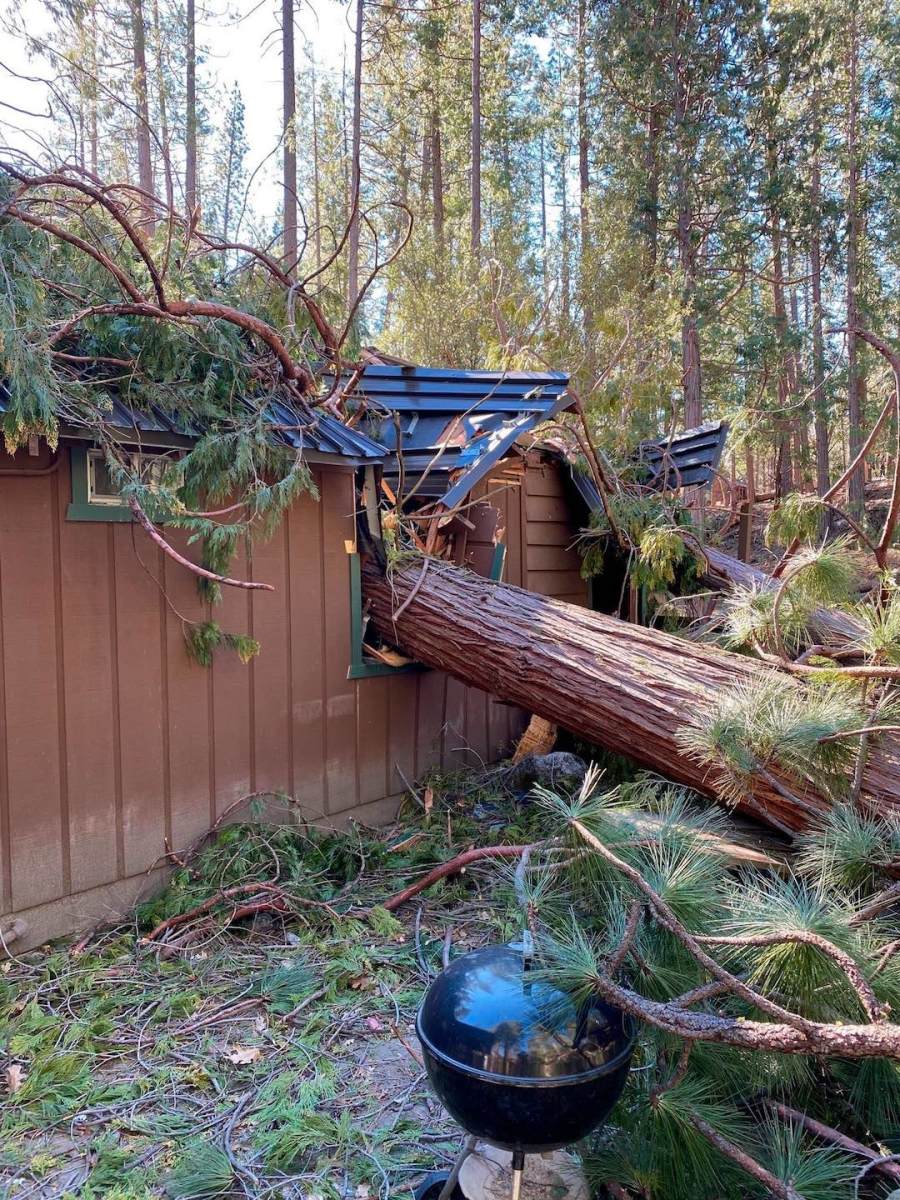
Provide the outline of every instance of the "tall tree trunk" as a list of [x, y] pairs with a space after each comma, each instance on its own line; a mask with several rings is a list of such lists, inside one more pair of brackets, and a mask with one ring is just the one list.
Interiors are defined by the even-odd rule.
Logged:
[[651, 294], [655, 288], [658, 253], [660, 169], [659, 152], [661, 132], [661, 118], [658, 109], [655, 105], [649, 112], [646, 123], [644, 157], [644, 182], [645, 192], [641, 221], [644, 237], [643, 259], [644, 263], [644, 287], [647, 294]]
[[185, 191], [186, 205], [190, 215], [198, 205], [197, 177], [198, 173], [197, 144], [196, 56], [196, 29], [195, 0], [186, 0], [186, 83], [185, 166]]
[[541, 229], [541, 254], [544, 304], [546, 304], [549, 294], [549, 278], [547, 256], [547, 218], [545, 132], [542, 126], [539, 137], [540, 175], [540, 207]]
[[481, 0], [472, 0], [472, 61], [471, 84], [471, 224], [470, 245], [473, 264], [473, 269], [477, 272], [479, 264], [482, 228], [481, 167]]
[[[135, 135], [137, 149], [138, 183], [143, 192], [152, 195], [154, 191], [146, 54], [146, 31], [142, 0], [131, 0], [132, 35], [135, 101], [137, 116]], [[144, 221], [149, 233], [154, 226], [154, 208], [148, 201], [143, 201]]]
[[90, 159], [89, 165], [93, 174], [97, 175], [99, 171], [99, 146], [97, 93], [98, 63], [97, 51], [99, 35], [97, 17], [97, 0], [91, 0], [89, 8], [90, 23], [89, 50], [92, 78], [88, 86], [90, 90], [89, 121]]
[[152, 0], [154, 47], [154, 55], [156, 70], [156, 91], [159, 116], [159, 134], [163, 149], [161, 166], [164, 174], [166, 200], [171, 210], [175, 205], [175, 198], [171, 167], [166, 70], [165, 65], [165, 38], [162, 27], [159, 4], [159, 0]]
[[432, 177], [432, 191], [433, 197], [432, 210], [434, 239], [438, 260], [442, 263], [444, 255], [444, 225], [445, 219], [442, 144], [442, 131], [439, 104], [436, 96], [432, 96], [431, 123]]
[[[858, 3], [853, 2], [849, 36], [848, 61], [849, 87], [847, 132], [848, 188], [847, 206], [848, 212], [846, 301], [848, 372], [848, 452], [851, 462], [862, 443], [862, 365], [860, 361], [860, 344], [855, 332], [859, 324], [858, 286], [859, 254], [861, 231], [861, 217], [859, 193], [860, 166], [859, 143], [859, 113], [860, 105], [859, 62], [860, 40]], [[861, 464], [848, 483], [849, 508], [859, 514], [864, 507], [864, 470]]]
[[584, 331], [588, 361], [591, 361], [591, 336], [593, 317], [590, 293], [591, 265], [591, 241], [589, 192], [590, 188], [589, 161], [589, 139], [587, 105], [587, 0], [578, 0], [576, 35], [577, 101], [578, 156], [579, 172], [579, 208], [581, 251], [580, 287]]
[[[414, 658], [558, 724], [572, 732], [715, 798], [726, 790], [716, 771], [699, 766], [684, 753], [678, 734], [689, 729], [694, 718], [716, 712], [735, 686], [759, 684], [771, 677], [771, 668], [759, 661], [639, 626], [504, 584], [496, 583], [432, 559], [425, 577], [417, 563], [384, 577], [370, 561], [364, 565], [363, 586], [374, 626], [387, 641], [399, 645]], [[785, 828], [803, 828], [813, 815], [827, 811], [828, 801], [811, 780], [797, 781], [770, 765], [767, 776], [753, 776], [743, 808]], [[900, 741], [888, 735], [871, 748], [864, 778], [864, 796], [885, 811], [900, 808]]]
[[361, 142], [362, 54], [364, 19], [364, 0], [356, 0], [356, 23], [355, 27], [351, 165], [351, 213], [348, 243], [348, 308], [352, 308], [356, 303], [359, 291], [360, 207], [361, 173]]
[[777, 382], [778, 412], [775, 419], [776, 433], [776, 471], [775, 486], [776, 498], [781, 498], [793, 489], [793, 469], [791, 449], [792, 421], [790, 415], [791, 392], [790, 371], [786, 350], [786, 343], [788, 326], [785, 303], [780, 217], [777, 212], [772, 212], [772, 264], [773, 309], [779, 357]]
[[675, 147], [676, 159], [676, 239], [678, 248], [682, 290], [682, 318], [681, 329], [683, 406], [685, 428], [692, 428], [702, 423], [703, 417], [701, 363], [697, 312], [697, 251], [694, 241], [694, 216], [690, 188], [691, 163], [693, 158], [688, 145], [690, 137], [687, 131], [687, 109], [689, 98], [689, 81], [685, 76], [685, 68], [676, 44], [673, 55], [673, 72], [675, 84], [674, 118], [676, 129]]
[[819, 111], [819, 97], [817, 91], [813, 100], [813, 126], [814, 149], [811, 169], [810, 198], [812, 213], [812, 229], [810, 245], [810, 267], [812, 303], [812, 337], [813, 405], [815, 428], [816, 460], [816, 480], [818, 495], [824, 495], [830, 485], [829, 454], [829, 435], [826, 410], [824, 343], [824, 318], [822, 300], [822, 263], [821, 240], [822, 204], [821, 193], [821, 121]]
[[311, 71], [312, 136], [313, 178], [314, 246], [316, 269], [321, 268], [322, 256], [321, 199], [318, 129], [317, 79], [315, 65], [313, 60]]
[[295, 47], [294, 42], [294, 0], [282, 0], [282, 74], [283, 96], [283, 248], [285, 269], [290, 275], [296, 270], [298, 252], [296, 129]]
[[[797, 483], [802, 482], [804, 490], [811, 488], [809, 432], [809, 401], [804, 394], [806, 390], [803, 375], [801, 354], [797, 340], [791, 354], [791, 382], [798, 437], [797, 472]], [[799, 303], [798, 288], [795, 275], [797, 265], [795, 259], [792, 242], [789, 235], [787, 247], [787, 272], [789, 281], [788, 290], [791, 325], [795, 338], [799, 337], [800, 326]]]

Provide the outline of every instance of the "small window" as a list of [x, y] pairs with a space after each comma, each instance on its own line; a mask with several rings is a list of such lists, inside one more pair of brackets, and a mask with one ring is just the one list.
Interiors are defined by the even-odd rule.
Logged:
[[[74, 445], [71, 450], [72, 499], [67, 514], [69, 520], [104, 521], [131, 521], [132, 512], [123, 500], [103, 451]], [[145, 484], [152, 488], [160, 486], [165, 472], [173, 461], [172, 453], [154, 454], [137, 451], [121, 452], [130, 472], [138, 475]]]

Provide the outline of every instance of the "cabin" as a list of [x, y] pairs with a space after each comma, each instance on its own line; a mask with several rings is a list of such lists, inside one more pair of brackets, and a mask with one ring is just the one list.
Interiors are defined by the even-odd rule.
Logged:
[[[452, 770], [502, 757], [523, 728], [524, 714], [418, 664], [392, 665], [367, 646], [357, 554], [357, 511], [366, 487], [417, 490], [411, 501], [466, 503], [455, 518], [454, 555], [472, 570], [575, 603], [587, 603], [563, 463], [527, 445], [533, 430], [567, 405], [565, 375], [431, 370], [371, 364], [357, 383], [355, 400], [365, 419], [353, 427], [324, 414], [301, 438], [321, 498], [300, 497], [269, 541], [258, 541], [233, 564], [235, 576], [274, 583], [274, 593], [230, 589], [213, 611], [199, 598], [195, 578], [160, 551], [132, 519], [109, 477], [103, 454], [76, 430], [64, 428], [57, 448], [37, 442], [11, 456], [0, 451], [0, 932], [12, 953], [120, 914], [158, 882], [174, 854], [253, 797], [290, 796], [309, 823], [378, 822], [391, 818], [406, 787], [430, 769]], [[138, 464], [152, 470], [154, 456], [177, 453], [192, 440], [161, 413], [136, 413], [117, 403], [111, 419]], [[212, 617], [225, 629], [251, 633], [260, 643], [259, 655], [244, 666], [234, 653], [219, 652], [205, 669], [185, 652], [185, 623]], [[199, 560], [183, 532], [168, 530], [165, 536], [180, 553]], [[274, 405], [271, 420], [285, 438], [298, 421]]]
[[[38, 441], [0, 461], [0, 949], [12, 952], [120, 915], [157, 884], [183, 848], [221, 821], [244, 814], [253, 802], [284, 805], [285, 796], [310, 824], [379, 823], [392, 817], [404, 792], [429, 770], [449, 771], [499, 760], [520, 736], [528, 716], [491, 696], [378, 647], [368, 633], [360, 582], [359, 530], [382, 496], [423, 516], [423, 544], [475, 572], [573, 604], [601, 605], [582, 573], [576, 539], [600, 498], [552, 442], [538, 442], [569, 403], [565, 374], [426, 368], [370, 358], [363, 371], [344, 380], [352, 418], [345, 423], [323, 412], [314, 428], [280, 402], [267, 411], [275, 435], [304, 452], [320, 497], [303, 496], [292, 505], [271, 540], [257, 542], [232, 565], [235, 577], [273, 583], [273, 593], [225, 588], [222, 603], [212, 608], [199, 597], [195, 577], [161, 551], [135, 522], [109, 475], [103, 453], [78, 430], [64, 427], [56, 449]], [[191, 446], [193, 436], [160, 411], [136, 412], [114, 400], [110, 423], [141, 471]], [[245, 666], [234, 653], [218, 652], [205, 668], [185, 652], [187, 624], [210, 619], [260, 641], [260, 653]], [[647, 455], [657, 479], [717, 459], [724, 433], [694, 431]], [[166, 539], [184, 556], [200, 561], [184, 531], [166, 530]]]

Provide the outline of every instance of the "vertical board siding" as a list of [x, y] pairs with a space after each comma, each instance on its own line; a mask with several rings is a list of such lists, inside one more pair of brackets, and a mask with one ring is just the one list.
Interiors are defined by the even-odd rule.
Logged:
[[129, 876], [147, 868], [163, 851], [168, 819], [169, 776], [166, 758], [165, 701], [161, 668], [162, 656], [159, 586], [156, 581], [162, 569], [161, 555], [144, 539], [140, 551], [144, 568], [136, 558], [137, 532], [130, 525], [113, 525], [113, 572], [117, 614], [119, 742], [125, 874]]
[[[219, 653], [214, 656], [210, 674], [212, 690], [209, 712], [210, 733], [213, 740], [212, 775], [215, 791], [216, 819], [253, 790], [251, 765], [253, 760], [251, 709], [251, 671], [234, 653]], [[221, 602], [214, 607], [212, 615], [224, 631], [248, 633], [251, 626], [251, 593], [227, 587], [222, 589]], [[237, 579], [249, 578], [250, 570], [245, 547], [242, 543], [232, 563], [231, 571]]]
[[69, 893], [68, 798], [60, 765], [61, 736], [57, 660], [61, 632], [57, 626], [56, 592], [58, 581], [53, 550], [59, 523], [55, 502], [57, 474], [2, 479], [3, 501], [0, 505], [0, 580], [4, 626], [3, 661], [6, 718], [4, 730], [9, 801], [10, 884], [13, 910], [27, 908]]
[[252, 553], [252, 577], [275, 586], [273, 592], [251, 591], [253, 636], [260, 642], [260, 650], [253, 662], [255, 702], [254, 739], [255, 787], [257, 791], [290, 793], [293, 750], [290, 726], [292, 697], [290, 597], [289, 577], [284, 529], [280, 526], [269, 540], [254, 543]]
[[66, 763], [66, 779], [74, 785], [69, 790], [69, 843], [81, 851], [71, 856], [71, 888], [73, 893], [116, 880], [120, 872], [120, 820], [116, 742], [117, 736], [112, 687], [114, 642], [110, 634], [116, 625], [110, 581], [110, 544], [106, 527], [98, 524], [74, 524], [70, 529], [64, 524], [69, 495], [68, 456], [62, 455], [56, 501], [56, 528], [68, 535], [59, 537], [60, 578], [57, 593], [62, 629], [61, 677], [65, 696], [65, 735], [63, 746]]
[[323, 555], [323, 583], [321, 595], [324, 608], [323, 665], [322, 677], [326, 727], [325, 731], [326, 813], [336, 814], [357, 805], [356, 728], [356, 688], [347, 675], [351, 654], [349, 610], [350, 575], [346, 542], [353, 542], [355, 535], [355, 498], [353, 473], [349, 471], [323, 471], [320, 505], [321, 539]]
[[[292, 507], [286, 519], [289, 534], [288, 549], [288, 567], [290, 582], [292, 635], [291, 640], [292, 705], [291, 726], [293, 772], [292, 793], [312, 820], [325, 814], [325, 709], [323, 688], [324, 654], [324, 601], [323, 560], [320, 519], [322, 502], [304, 494]], [[323, 487], [322, 472], [317, 472], [314, 480], [321, 495]]]
[[[195, 662], [186, 652], [184, 620], [201, 622], [207, 618], [198, 591], [196, 579], [166, 556], [164, 564], [165, 600], [165, 670], [167, 689], [169, 784], [172, 849], [185, 847], [209, 827], [210, 795], [210, 767], [208, 749], [210, 735], [207, 669]], [[198, 557], [198, 547], [189, 545], [186, 532], [168, 530], [166, 539], [184, 556]]]
[[[354, 473], [348, 468], [320, 467], [314, 471], [321, 498], [300, 497], [270, 540], [238, 551], [232, 574], [272, 582], [273, 594], [225, 588], [221, 603], [212, 607], [200, 599], [195, 581], [130, 524], [66, 520], [71, 491], [68, 452], [63, 448], [56, 467], [49, 453], [38, 461], [20, 453], [0, 475], [0, 910], [38, 912], [53, 901], [134, 879], [209, 828], [220, 815], [256, 789], [288, 792], [313, 822], [394, 796], [432, 769], [454, 770], [498, 758], [522, 729], [523, 714], [434, 670], [349, 680], [351, 614], [348, 549], [354, 538]], [[481, 486], [494, 494], [472, 513], [476, 526], [465, 547], [468, 564], [486, 574], [492, 565], [495, 535], [507, 545], [503, 579], [516, 585], [580, 590], [571, 521], [560, 519], [564, 495], [559, 477], [530, 465], [499, 493], [497, 479]], [[254, 634], [261, 643], [260, 655], [247, 667], [230, 650], [217, 651], [211, 669], [198, 666], [186, 654], [184, 623], [210, 619], [227, 631]], [[173, 546], [197, 561], [201, 549], [179, 531], [167, 531]]]
[[533, 451], [528, 456], [523, 497], [526, 520], [525, 524], [524, 553], [526, 561], [526, 587], [536, 593], [576, 604], [589, 605], [588, 583], [581, 576], [581, 558], [575, 546], [579, 528], [573, 518], [563, 471], [558, 461]]

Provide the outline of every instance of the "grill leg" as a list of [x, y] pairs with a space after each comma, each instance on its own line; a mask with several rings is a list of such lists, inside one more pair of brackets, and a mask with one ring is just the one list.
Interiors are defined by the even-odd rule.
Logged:
[[525, 1156], [523, 1152], [518, 1150], [513, 1152], [512, 1167], [512, 1181], [511, 1200], [520, 1200], [525, 1160]]
[[464, 1146], [456, 1160], [445, 1184], [440, 1193], [438, 1200], [451, 1200], [457, 1185], [461, 1169], [466, 1160], [474, 1151], [477, 1141], [475, 1137], [470, 1135], [466, 1139]]

